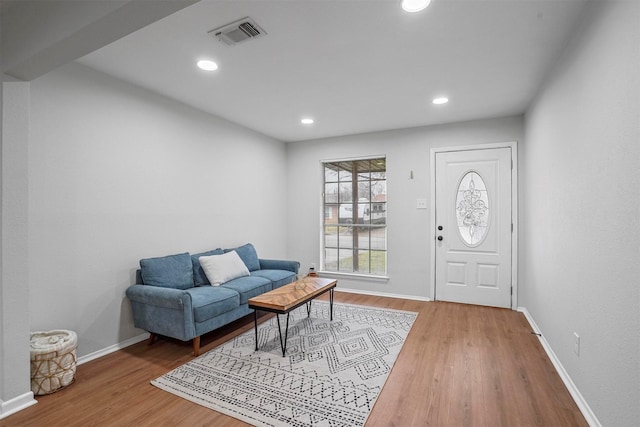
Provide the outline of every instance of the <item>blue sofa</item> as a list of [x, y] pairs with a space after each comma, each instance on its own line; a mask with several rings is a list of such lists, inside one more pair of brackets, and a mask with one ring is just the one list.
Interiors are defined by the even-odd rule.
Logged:
[[[216, 250], [195, 254], [183, 253], [157, 258], [142, 259], [136, 275], [136, 282], [125, 291], [131, 303], [135, 327], [148, 331], [151, 335], [148, 343], [153, 343], [158, 334], [184, 341], [193, 340], [194, 355], [198, 357], [200, 350], [200, 336], [253, 312], [248, 307], [248, 299], [292, 282], [295, 278], [299, 270], [300, 263], [296, 261], [259, 259], [252, 243], [237, 248]], [[234, 250], [247, 267], [249, 275], [232, 279], [218, 286], [212, 286], [200, 264], [199, 258], [203, 256], [221, 255]]]

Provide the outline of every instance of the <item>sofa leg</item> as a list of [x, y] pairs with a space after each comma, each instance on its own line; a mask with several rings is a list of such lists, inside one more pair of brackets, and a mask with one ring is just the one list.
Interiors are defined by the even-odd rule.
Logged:
[[200, 355], [200, 336], [196, 336], [198, 337], [193, 338], [193, 344], [194, 356], [197, 357]]
[[150, 336], [148, 340], [148, 345], [150, 346], [155, 343], [156, 339], [157, 339], [157, 335], [153, 333], [150, 333]]

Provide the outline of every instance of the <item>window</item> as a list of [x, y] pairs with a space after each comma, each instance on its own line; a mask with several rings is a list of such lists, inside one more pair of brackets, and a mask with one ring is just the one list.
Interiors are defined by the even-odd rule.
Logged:
[[386, 159], [384, 157], [349, 161], [323, 162], [324, 173], [323, 268], [326, 271], [377, 275], [386, 275], [387, 267], [386, 206], [387, 202], [386, 175]]

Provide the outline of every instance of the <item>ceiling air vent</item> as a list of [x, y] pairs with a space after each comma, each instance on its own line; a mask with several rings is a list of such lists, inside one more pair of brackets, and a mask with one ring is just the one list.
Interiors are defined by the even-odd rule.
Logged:
[[241, 42], [259, 37], [268, 34], [259, 26], [250, 17], [247, 17], [207, 32], [227, 45], [232, 46]]

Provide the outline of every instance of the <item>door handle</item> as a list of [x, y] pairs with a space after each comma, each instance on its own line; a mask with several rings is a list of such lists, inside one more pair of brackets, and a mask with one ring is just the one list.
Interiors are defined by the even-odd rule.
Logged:
[[442, 241], [443, 240], [443, 236], [438, 236], [437, 239], [438, 241]]

